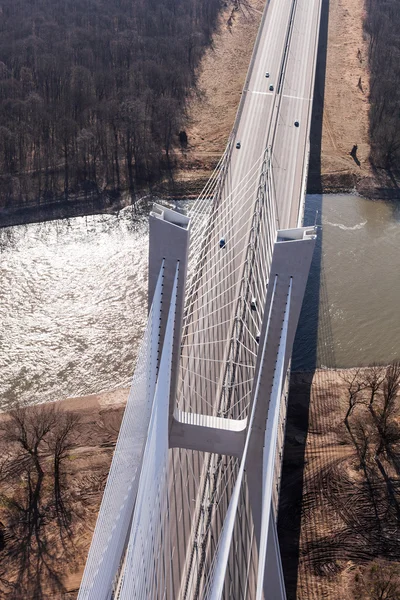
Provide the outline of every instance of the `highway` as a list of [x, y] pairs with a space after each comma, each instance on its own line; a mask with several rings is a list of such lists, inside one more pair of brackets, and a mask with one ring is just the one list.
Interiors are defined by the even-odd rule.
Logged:
[[[245, 275], [245, 256], [248, 248], [262, 167], [262, 157], [267, 147], [272, 158], [272, 167], [269, 173], [273, 219], [262, 233], [267, 239], [264, 265], [260, 265], [258, 274], [264, 278], [264, 285], [249, 283], [251, 295], [258, 299], [257, 312], [246, 325], [249, 339], [245, 343], [257, 354], [256, 340], [261, 322], [265, 288], [276, 230], [295, 227], [301, 222], [307, 164], [307, 153], [321, 0], [271, 0], [266, 8], [234, 128], [231, 153], [220, 201], [209, 230], [208, 242], [202, 250], [202, 261], [196, 275], [195, 291], [191, 301], [191, 313], [186, 323], [186, 337], [183, 341], [181, 373], [182, 384], [178, 396], [178, 406], [185, 411], [214, 415], [221, 414], [221, 404], [218, 400], [223, 389], [225, 375], [221, 366], [226, 364], [232, 337], [233, 326]], [[243, 417], [243, 407], [230, 416]], [[225, 242], [225, 248], [218, 250], [221, 237]], [[193, 382], [196, 381], [196, 392], [193, 398]], [[248, 364], [244, 354], [244, 364]]]
[[[301, 225], [307, 168], [308, 146], [321, 0], [270, 0], [265, 9], [231, 139], [231, 149], [221, 196], [212, 216], [204, 243], [199, 249], [199, 259], [187, 318], [185, 322], [177, 405], [182, 412], [243, 419], [247, 416], [258, 349], [257, 337], [260, 332], [273, 246], [277, 230]], [[201, 580], [211, 561], [213, 536], [218, 536], [223, 518], [215, 508], [210, 517], [210, 507], [226, 508], [229, 497], [229, 486], [222, 486], [222, 471], [233, 478], [237, 464], [230, 459], [183, 450], [174, 450], [171, 462], [173, 477], [171, 481], [172, 513], [176, 516], [175, 531], [172, 537], [174, 562], [174, 597], [197, 598], [204, 584]], [[253, 541], [249, 539], [243, 557], [238, 552], [236, 568], [243, 568], [245, 553], [250, 553]], [[260, 201], [260, 177], [267, 178], [267, 199]], [[224, 488], [216, 502], [217, 486]], [[262, 161], [268, 148], [267, 161]], [[226, 245], [220, 248], [221, 237]], [[179, 581], [178, 572], [185, 575]]]
[[[273, 169], [279, 213], [280, 223], [285, 227], [295, 227], [301, 224], [304, 195], [308, 164], [308, 148], [316, 64], [318, 40], [316, 33], [319, 29], [321, 5], [321, 0], [298, 1], [293, 24], [293, 34], [290, 46], [281, 95], [281, 103], [273, 139], [271, 143], [273, 148]], [[296, 120], [300, 123], [299, 129], [293, 125]]]

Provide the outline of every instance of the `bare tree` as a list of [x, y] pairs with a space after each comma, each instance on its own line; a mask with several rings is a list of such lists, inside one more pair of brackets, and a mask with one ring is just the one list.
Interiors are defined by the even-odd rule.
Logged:
[[360, 573], [356, 573], [354, 581], [354, 596], [356, 600], [400, 600], [400, 570], [398, 564], [387, 564], [382, 561], [376, 560]]
[[362, 393], [368, 386], [367, 382], [366, 382], [361, 367], [356, 369], [353, 369], [345, 373], [342, 378], [346, 383], [348, 394], [348, 399], [349, 405], [344, 419], [344, 423], [349, 431], [349, 419], [354, 409], [357, 404], [365, 403], [365, 399]]
[[385, 376], [385, 369], [381, 366], [374, 364], [366, 370], [365, 375], [365, 381], [370, 391], [369, 407], [372, 407], [375, 398], [384, 380]]
[[398, 394], [400, 385], [400, 362], [395, 361], [386, 368], [383, 386], [383, 390], [384, 402], [383, 410], [385, 413], [391, 411]]
[[[62, 464], [72, 446], [73, 433], [77, 423], [77, 416], [59, 410], [54, 403], [30, 407], [16, 406], [0, 423], [2, 441], [8, 453], [7, 461], [3, 462], [1, 474], [4, 492], [1, 497], [1, 518], [8, 532], [9, 541], [3, 562], [4, 567], [0, 571], [0, 594], [2, 598], [15, 600], [24, 597], [42, 599], [50, 591], [59, 594], [63, 591], [62, 568], [58, 560], [60, 542], [66, 547], [61, 535], [59, 541], [54, 535], [54, 521], [66, 529], [70, 524], [70, 507], [65, 506], [63, 473]], [[52, 486], [47, 483], [50, 476], [54, 482], [52, 494]]]
[[374, 440], [374, 433], [369, 423], [366, 422], [365, 419], [359, 418], [355, 421], [353, 429], [354, 434], [354, 440], [356, 443], [356, 448], [360, 463], [363, 468], [366, 466], [368, 459], [370, 455], [371, 445]]
[[377, 451], [377, 455], [381, 454], [383, 450], [393, 438], [394, 440], [398, 434], [397, 427], [392, 418], [396, 409], [400, 384], [400, 363], [396, 361], [386, 368], [383, 386], [383, 401], [381, 409], [379, 412], [377, 423], [378, 429], [380, 436], [380, 442]]
[[64, 528], [70, 535], [71, 513], [64, 500], [64, 495], [66, 487], [65, 476], [63, 469], [63, 464], [69, 453], [76, 443], [76, 437], [75, 435], [80, 418], [78, 414], [69, 412], [60, 412], [57, 416], [57, 422], [55, 427], [50, 433], [48, 445], [53, 462], [53, 474], [54, 492], [55, 508], [61, 536]]
[[27, 473], [28, 501], [27, 514], [30, 536], [34, 535], [40, 527], [42, 517], [41, 506], [41, 494], [44, 475], [40, 453], [40, 448], [48, 434], [56, 424], [57, 420], [56, 411], [54, 406], [41, 405], [27, 408], [18, 406], [9, 413], [9, 421], [3, 424], [3, 434], [8, 443], [17, 445], [22, 452], [27, 454], [31, 460]]

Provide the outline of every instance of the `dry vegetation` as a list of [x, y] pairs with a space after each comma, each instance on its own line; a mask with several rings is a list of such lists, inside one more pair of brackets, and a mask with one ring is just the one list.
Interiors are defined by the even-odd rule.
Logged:
[[188, 138], [188, 147], [183, 148], [176, 177], [185, 189], [195, 191], [205, 183], [212, 169], [218, 161], [226, 146], [230, 132], [233, 126], [263, 10], [265, 5], [265, 0], [242, 0], [233, 6], [226, 2], [225, 9], [220, 15], [218, 28], [213, 37], [212, 43], [205, 53], [199, 67], [196, 87], [193, 91], [188, 105], [188, 119], [185, 128]]
[[291, 389], [280, 515], [280, 533], [289, 598], [303, 600], [357, 600], [400, 599], [400, 412], [400, 366], [395, 364], [387, 368], [377, 367], [339, 371], [320, 370], [313, 375], [294, 374]]
[[94, 398], [26, 408], [17, 407], [1, 418], [0, 455], [1, 504], [0, 509], [0, 599], [5, 600], [58, 600], [75, 598], [85, 561], [122, 416], [122, 406], [110, 407]]
[[[364, 0], [323, 0], [319, 46], [319, 53], [316, 76], [311, 139], [311, 154], [309, 176], [309, 189], [313, 192], [349, 190], [362, 180], [370, 182], [371, 176], [369, 161], [370, 148], [368, 138], [369, 84], [368, 51], [363, 34]], [[356, 145], [356, 151], [351, 152]]]

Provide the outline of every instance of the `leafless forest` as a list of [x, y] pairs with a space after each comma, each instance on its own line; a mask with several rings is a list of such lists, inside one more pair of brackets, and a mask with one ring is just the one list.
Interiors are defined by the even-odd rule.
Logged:
[[368, 36], [371, 79], [370, 88], [370, 123], [371, 157], [373, 165], [378, 168], [382, 168], [399, 176], [400, 170], [400, 25], [400, 0], [366, 0], [365, 30]]
[[151, 183], [173, 167], [172, 146], [186, 143], [185, 133], [181, 129], [184, 121], [187, 96], [196, 79], [196, 68], [217, 24], [220, 8], [232, 4], [232, 11], [240, 10], [241, 0], [76, 0], [4, 0], [0, 13], [0, 207], [66, 198], [71, 195], [106, 194], [112, 197], [127, 189], [134, 195], [137, 183]]

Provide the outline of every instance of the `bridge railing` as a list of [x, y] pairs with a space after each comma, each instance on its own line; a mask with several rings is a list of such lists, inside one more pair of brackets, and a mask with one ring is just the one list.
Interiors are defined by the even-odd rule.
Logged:
[[148, 322], [138, 354], [138, 358], [126, 407], [101, 504], [77, 600], [109, 600], [126, 546], [127, 533], [131, 521], [139, 483], [140, 470], [146, 442], [155, 389], [157, 372], [157, 360], [164, 267], [161, 267], [153, 302], [150, 310]]
[[136, 600], [165, 598], [171, 579], [172, 559], [170, 541], [171, 530], [169, 520], [168, 483], [168, 451], [169, 447], [168, 436], [169, 396], [171, 381], [176, 303], [179, 269], [177, 265], [160, 363], [158, 376], [139, 484], [136, 502], [134, 511], [118, 600]]

